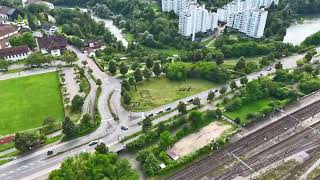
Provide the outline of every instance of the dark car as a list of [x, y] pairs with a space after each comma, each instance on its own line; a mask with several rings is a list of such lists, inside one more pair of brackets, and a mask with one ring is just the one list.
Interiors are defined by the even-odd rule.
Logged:
[[164, 112], [163, 111], [160, 111], [156, 114], [160, 114]]
[[218, 92], [217, 88], [214, 92]]
[[128, 127], [124, 126], [121, 126], [121, 129], [124, 130], [128, 130]]
[[47, 150], [47, 154], [48, 156], [53, 154], [53, 150], [49, 150], [48, 152]]
[[169, 111], [173, 108], [169, 107], [165, 109], [165, 111]]

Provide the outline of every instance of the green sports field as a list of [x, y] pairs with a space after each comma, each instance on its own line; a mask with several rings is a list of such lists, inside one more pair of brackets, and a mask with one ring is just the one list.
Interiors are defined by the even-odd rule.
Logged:
[[64, 115], [62, 100], [59, 85], [58, 76], [56, 72], [55, 72], [25, 77], [1, 81], [0, 82], [0, 103], [1, 101], [0, 110], [0, 135], [12, 134], [16, 132], [40, 127], [42, 124], [44, 119], [48, 117], [52, 117], [60, 121], [63, 119]]

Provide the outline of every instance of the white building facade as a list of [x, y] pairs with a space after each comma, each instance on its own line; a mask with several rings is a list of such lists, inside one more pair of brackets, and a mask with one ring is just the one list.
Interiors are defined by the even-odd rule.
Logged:
[[[194, 33], [213, 31], [218, 25], [218, 15], [215, 13], [210, 12], [206, 10], [204, 5], [200, 6], [196, 1], [192, 0], [162, 0], [162, 11], [167, 12], [173, 12], [178, 15], [179, 15], [179, 33], [184, 36], [188, 36], [196, 34]], [[193, 36], [193, 41], [195, 37]]]
[[162, 0], [162, 11], [167, 12], [173, 12], [179, 16], [179, 33], [184, 36], [188, 36], [193, 35], [193, 40], [195, 39], [194, 35], [199, 32], [203, 32], [203, 33], [215, 30], [218, 26], [218, 21], [225, 23], [227, 27], [231, 27], [240, 31], [248, 36], [255, 38], [260, 38], [263, 36], [266, 23], [268, 15], [268, 11], [265, 11], [264, 8], [268, 8], [273, 4], [278, 6], [279, 0], [235, 0], [227, 4], [221, 8], [218, 8], [216, 13], [211, 12], [205, 9], [205, 5], [201, 6], [194, 0]]

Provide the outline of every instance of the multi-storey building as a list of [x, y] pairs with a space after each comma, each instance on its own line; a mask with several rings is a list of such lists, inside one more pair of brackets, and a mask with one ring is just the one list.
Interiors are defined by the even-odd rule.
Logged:
[[[218, 25], [218, 17], [216, 13], [208, 12], [210, 11], [206, 10], [204, 4], [203, 6], [199, 6], [196, 2], [192, 2], [189, 4], [189, 8], [182, 12], [179, 16], [179, 33], [184, 36], [187, 36], [194, 35], [199, 32], [203, 32], [203, 33], [214, 30]], [[195, 37], [193, 36], [193, 41]]]
[[278, 4], [278, 0], [246, 0], [244, 1], [240, 0], [236, 0], [229, 3], [223, 7], [217, 10], [218, 16], [219, 21], [226, 23], [226, 26], [231, 27], [240, 31], [251, 37], [257, 38], [261, 38], [263, 36], [266, 22], [268, 14], [269, 13], [263, 9], [268, 8], [273, 2], [276, 6]]
[[218, 21], [226, 23], [226, 26], [231, 27], [240, 31], [251, 37], [258, 38], [262, 37], [264, 32], [266, 22], [268, 14], [269, 13], [263, 9], [270, 7], [273, 2], [276, 6], [280, 0], [235, 0], [218, 9], [217, 13], [213, 13], [206, 10], [204, 5], [200, 6], [195, 0], [162, 0], [162, 10], [165, 12], [170, 12], [172, 11], [179, 15], [179, 33], [184, 36], [188, 36], [193, 35], [193, 41], [195, 37], [194, 35], [199, 32], [206, 32], [211, 31], [218, 27]]

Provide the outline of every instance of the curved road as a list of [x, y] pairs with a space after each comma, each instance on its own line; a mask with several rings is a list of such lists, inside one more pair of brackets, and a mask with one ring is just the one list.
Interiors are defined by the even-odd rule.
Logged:
[[[102, 80], [102, 93], [98, 100], [98, 108], [102, 118], [101, 126], [94, 132], [90, 134], [77, 139], [55, 145], [51, 147], [45, 147], [37, 151], [24, 156], [16, 160], [0, 166], [0, 179], [32, 179], [40, 177], [44, 177], [53, 169], [58, 168], [63, 159], [66, 157], [78, 154], [83, 151], [91, 151], [94, 149], [86, 144], [95, 139], [100, 139], [113, 149], [119, 145], [119, 139], [125, 136], [132, 134], [141, 130], [141, 126], [136, 125], [142, 118], [142, 113], [131, 113], [122, 108], [120, 101], [120, 80], [109, 76], [100, 70], [93, 60], [89, 58], [78, 50], [70, 46], [69, 49], [77, 53], [80, 59], [78, 63], [81, 65], [81, 61], [85, 60], [88, 61], [88, 65], [93, 71], [93, 76]], [[305, 55], [297, 55], [285, 58], [281, 60], [284, 66], [284, 68], [289, 69], [296, 67], [296, 61], [302, 58]], [[115, 108], [120, 118], [120, 122], [114, 121], [107, 107], [107, 100], [112, 91], [116, 91], [112, 99], [112, 107]], [[274, 70], [268, 72], [265, 67], [262, 71], [248, 75], [248, 79], [250, 80], [258, 78], [261, 74], [266, 75], [274, 72]], [[145, 114], [151, 113], [155, 113], [168, 107], [175, 107], [180, 100], [155, 109], [151, 111], [145, 112]], [[181, 100], [181, 101], [185, 101], [191, 98], [198, 97], [205, 103], [208, 91], [206, 91]], [[51, 158], [47, 157], [46, 152], [52, 149], [56, 155]], [[128, 131], [123, 131], [119, 128], [122, 124], [127, 125], [130, 127]], [[165, 120], [165, 118], [159, 118], [158, 122], [162, 121], [160, 119]], [[219, 87], [214, 88], [219, 90]]]

